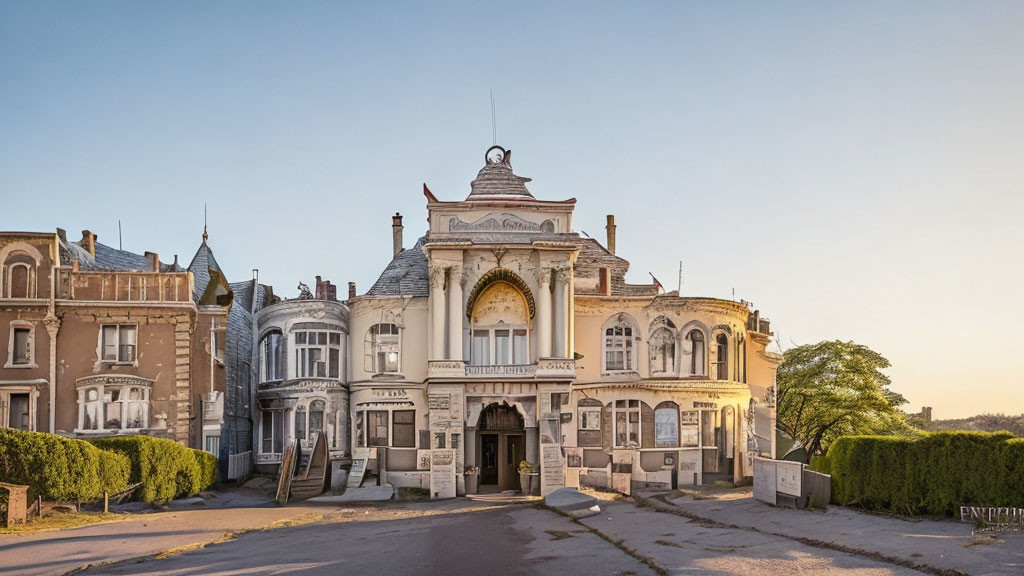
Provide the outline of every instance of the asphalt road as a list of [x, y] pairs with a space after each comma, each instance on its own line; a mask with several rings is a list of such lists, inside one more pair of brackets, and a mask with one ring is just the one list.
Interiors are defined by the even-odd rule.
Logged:
[[353, 574], [407, 576], [474, 576], [572, 574], [655, 576], [655, 572], [639, 561], [585, 528], [549, 511], [528, 507], [501, 508], [395, 520], [327, 522], [246, 534], [238, 539], [166, 559], [88, 570], [84, 574], [198, 574], [221, 575], [254, 574]]

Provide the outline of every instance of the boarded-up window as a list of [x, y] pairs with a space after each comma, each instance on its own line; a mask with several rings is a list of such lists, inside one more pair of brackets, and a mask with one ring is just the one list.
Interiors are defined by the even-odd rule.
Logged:
[[388, 446], [388, 411], [368, 411], [368, 419], [367, 428], [368, 446]]
[[392, 412], [393, 420], [393, 426], [392, 431], [393, 437], [392, 442], [392, 446], [397, 447], [414, 447], [416, 438], [415, 429], [415, 410], [401, 410]]
[[651, 448], [655, 447], [655, 414], [653, 409], [645, 403], [641, 402], [641, 448]]

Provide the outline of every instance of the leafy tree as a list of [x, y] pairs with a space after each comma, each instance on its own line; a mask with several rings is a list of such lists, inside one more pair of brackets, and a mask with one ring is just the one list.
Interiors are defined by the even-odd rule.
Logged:
[[892, 381], [881, 371], [891, 365], [887, 359], [865, 346], [836, 340], [796, 347], [786, 351], [778, 371], [777, 422], [778, 428], [800, 443], [806, 450], [805, 460], [809, 463], [812, 456], [823, 451], [838, 436], [854, 434], [890, 434], [911, 432], [904, 414], [898, 407], [908, 402], [903, 396], [888, 389]]

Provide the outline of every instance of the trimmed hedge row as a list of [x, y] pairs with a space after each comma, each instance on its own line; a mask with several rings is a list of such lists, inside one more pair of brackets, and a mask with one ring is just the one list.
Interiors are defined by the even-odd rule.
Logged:
[[40, 495], [47, 500], [69, 502], [84, 502], [100, 498], [105, 490], [114, 493], [124, 490], [129, 484], [129, 460], [125, 456], [100, 449], [85, 441], [65, 438], [57, 435], [4, 428], [0, 430], [0, 481], [29, 486], [33, 496]]
[[920, 514], [950, 516], [957, 512], [960, 505], [1024, 507], [1024, 438], [1015, 438], [1011, 433], [957, 432], [938, 432], [915, 438], [880, 436], [852, 436], [842, 437], [833, 442], [825, 456], [812, 461], [812, 469], [832, 475], [832, 498], [834, 503], [911, 515]]
[[171, 440], [144, 436], [123, 436], [94, 439], [92, 443], [101, 448], [122, 454], [131, 462], [130, 483], [142, 483], [136, 498], [146, 502], [163, 503], [178, 497], [193, 495], [211, 486], [216, 480], [216, 458], [210, 454], [187, 448]]

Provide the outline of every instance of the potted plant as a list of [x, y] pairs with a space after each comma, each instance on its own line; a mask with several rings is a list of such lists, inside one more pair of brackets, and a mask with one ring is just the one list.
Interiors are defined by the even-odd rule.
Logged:
[[477, 479], [478, 469], [473, 466], [466, 466], [464, 470], [465, 488], [467, 494], [473, 494], [477, 492]]
[[525, 460], [522, 460], [519, 465], [519, 468], [521, 491], [523, 495], [528, 495], [532, 493], [531, 488], [531, 479], [537, 476], [536, 468], [536, 464]]

